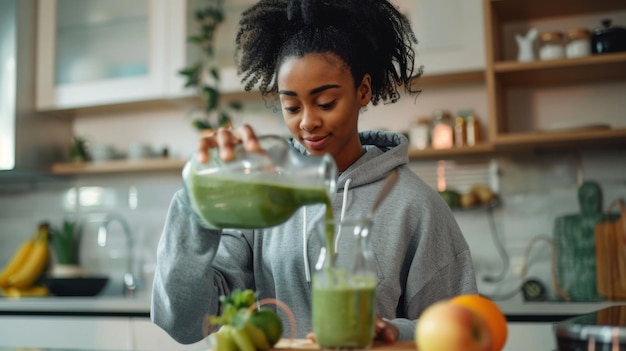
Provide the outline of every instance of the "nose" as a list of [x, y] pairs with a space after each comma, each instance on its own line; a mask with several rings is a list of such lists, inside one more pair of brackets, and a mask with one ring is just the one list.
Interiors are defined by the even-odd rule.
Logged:
[[312, 131], [321, 125], [322, 121], [320, 117], [313, 108], [305, 107], [303, 109], [302, 116], [300, 122], [300, 129], [308, 132]]

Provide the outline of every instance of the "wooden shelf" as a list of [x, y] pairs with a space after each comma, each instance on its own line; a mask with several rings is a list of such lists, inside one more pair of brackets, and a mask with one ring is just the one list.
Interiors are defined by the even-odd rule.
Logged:
[[505, 85], [526, 86], [566, 85], [566, 84], [589, 83], [599, 81], [622, 80], [626, 79], [626, 52], [594, 55], [586, 57], [544, 61], [522, 62], [513, 61], [495, 62], [494, 67], [495, 74]]
[[549, 148], [554, 149], [559, 148], [576, 149], [582, 147], [594, 147], [609, 146], [613, 147], [618, 146], [626, 147], [626, 128], [618, 129], [574, 130], [522, 133], [499, 134], [494, 143], [496, 151], [503, 151], [511, 149], [532, 149]]
[[530, 20], [552, 17], [580, 15], [621, 10], [626, 9], [626, 3], [622, 0], [568, 0], [565, 5], [560, 1], [530, 0], [492, 0], [491, 5], [494, 11], [498, 13], [499, 20], [503, 22]]
[[467, 71], [439, 74], [434, 74], [430, 75], [426, 74], [413, 80], [412, 84], [412, 88], [430, 87], [466, 84], [473, 84], [485, 82], [485, 70], [474, 70], [472, 71]]
[[485, 142], [469, 147], [456, 147], [449, 149], [435, 149], [429, 148], [424, 150], [414, 149], [413, 148], [409, 149], [409, 158], [412, 160], [432, 160], [464, 158], [468, 158], [492, 155], [494, 154], [494, 148], [493, 144]]
[[128, 160], [117, 160], [98, 162], [88, 162], [58, 163], [53, 165], [51, 171], [54, 174], [64, 175], [91, 174], [121, 173], [132, 172], [165, 171], [181, 171], [187, 160], [162, 158], [160, 159], [150, 159], [134, 161]]

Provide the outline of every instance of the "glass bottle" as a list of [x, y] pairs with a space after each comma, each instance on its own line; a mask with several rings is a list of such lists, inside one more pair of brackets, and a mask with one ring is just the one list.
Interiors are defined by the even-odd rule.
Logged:
[[374, 332], [376, 311], [376, 292], [377, 278], [374, 257], [369, 245], [370, 221], [363, 219], [339, 221], [327, 220], [320, 223], [319, 232], [325, 244], [320, 253], [313, 279], [312, 294], [312, 323], [316, 341], [322, 349], [359, 349], [371, 347]]
[[219, 157], [217, 148], [210, 149], [208, 163], [198, 163], [195, 152], [183, 168], [184, 188], [193, 210], [202, 225], [208, 228], [264, 228], [278, 225], [288, 220], [298, 208], [304, 205], [316, 203], [325, 203], [329, 209], [330, 195], [335, 192], [337, 171], [334, 161], [330, 155], [318, 156], [303, 155], [292, 149], [285, 139], [277, 136], [262, 136], [258, 138], [262, 152], [247, 152], [241, 144], [235, 147], [235, 157], [233, 161], [224, 161]]
[[458, 111], [458, 115], [464, 119], [465, 143], [466, 146], [475, 146], [481, 139], [481, 129], [479, 121], [472, 109], [467, 109]]
[[466, 132], [465, 119], [462, 115], [458, 115], [455, 120], [454, 135], [454, 143], [456, 147], [462, 147], [466, 145]]
[[453, 132], [452, 119], [449, 113], [445, 111], [441, 110], [436, 110], [433, 117], [434, 123], [433, 122], [432, 141], [432, 147], [435, 149], [447, 149], [453, 147], [453, 143], [454, 137]]

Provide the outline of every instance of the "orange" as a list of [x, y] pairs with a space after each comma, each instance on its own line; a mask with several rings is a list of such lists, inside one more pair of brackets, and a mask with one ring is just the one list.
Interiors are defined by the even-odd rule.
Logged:
[[492, 336], [493, 341], [494, 351], [499, 351], [503, 349], [507, 339], [508, 331], [506, 318], [496, 303], [485, 297], [475, 294], [459, 295], [451, 299], [450, 303], [461, 305], [470, 309], [481, 316], [487, 323]]

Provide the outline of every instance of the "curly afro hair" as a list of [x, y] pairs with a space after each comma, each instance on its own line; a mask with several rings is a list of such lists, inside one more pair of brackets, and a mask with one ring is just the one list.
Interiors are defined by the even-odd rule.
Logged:
[[403, 87], [409, 93], [419, 93], [411, 88], [411, 81], [422, 74], [422, 68], [415, 70], [415, 54], [412, 46], [417, 40], [408, 20], [395, 6], [386, 0], [262, 0], [243, 12], [236, 37], [236, 60], [240, 77], [248, 92], [257, 86], [264, 97], [278, 93], [276, 71], [286, 57], [301, 57], [310, 53], [332, 53], [341, 58], [350, 69], [356, 88], [365, 74], [371, 74], [372, 102], [375, 106], [380, 102], [395, 102], [399, 98], [398, 87]]

